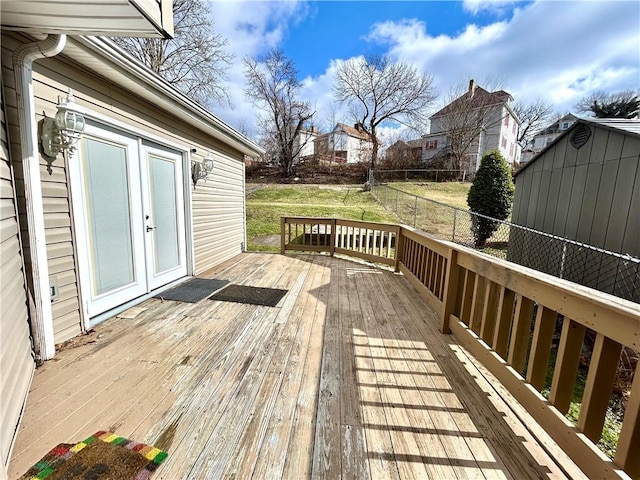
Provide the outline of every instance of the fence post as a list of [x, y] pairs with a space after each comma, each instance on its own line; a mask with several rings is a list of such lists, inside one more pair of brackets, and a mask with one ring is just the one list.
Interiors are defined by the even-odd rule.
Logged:
[[284, 255], [285, 253], [285, 223], [286, 225], [285, 217], [281, 217], [281, 238], [280, 253]]
[[453, 214], [453, 225], [452, 242], [455, 243], [456, 226], [457, 220], [457, 209], [454, 209]]
[[413, 227], [416, 228], [417, 211], [418, 203], [418, 197], [416, 194], [415, 198], [414, 211], [414, 216]]
[[451, 333], [449, 322], [450, 315], [455, 313], [456, 303], [458, 292], [458, 278], [460, 274], [460, 268], [457, 264], [457, 251], [451, 248], [447, 257], [447, 268], [445, 277], [442, 314], [440, 321], [441, 329], [441, 333], [446, 334]]

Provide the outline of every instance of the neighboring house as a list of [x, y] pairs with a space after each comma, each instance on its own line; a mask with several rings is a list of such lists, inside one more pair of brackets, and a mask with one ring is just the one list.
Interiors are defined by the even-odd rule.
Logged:
[[298, 153], [294, 157], [294, 163], [299, 163], [300, 161], [304, 161], [313, 157], [314, 156], [315, 142], [319, 134], [315, 126], [311, 126], [310, 129], [301, 129], [301, 130], [294, 140], [293, 151]]
[[413, 165], [417, 163], [421, 160], [422, 152], [422, 145], [423, 143], [421, 139], [409, 140], [407, 141], [399, 140], [385, 150], [385, 162], [398, 166], [409, 165]]
[[[0, 419], [0, 478], [5, 478], [12, 442], [37, 361], [45, 361], [55, 356], [55, 346], [91, 328], [100, 321], [191, 275], [198, 274], [242, 252], [245, 239], [244, 204], [244, 155], [260, 156], [261, 149], [179, 92], [105, 38], [62, 34], [170, 36], [172, 1], [123, 0], [105, 8], [93, 1], [61, 2], [56, 1], [2, 2], [2, 78], [0, 172], [0, 246], [2, 250], [0, 302]], [[67, 117], [69, 126], [80, 126], [80, 113], [86, 124], [73, 150], [55, 151], [58, 130], [51, 128], [56, 113], [74, 105], [59, 103], [72, 88], [76, 106]], [[213, 157], [213, 172], [194, 189], [190, 173], [203, 163], [204, 157]]]
[[[481, 158], [486, 151], [499, 150], [509, 164], [515, 164], [520, 160], [521, 149], [517, 140], [520, 121], [510, 105], [513, 99], [510, 94], [502, 90], [490, 92], [476, 85], [475, 80], [470, 80], [468, 91], [441, 109], [430, 117], [430, 133], [423, 136], [422, 162], [429, 163], [434, 157], [439, 158], [464, 144], [464, 158], [462, 168], [468, 171], [476, 171], [479, 167]], [[460, 137], [466, 137], [463, 141]]]
[[321, 160], [330, 160], [339, 163], [355, 163], [370, 161], [373, 142], [370, 134], [366, 132], [361, 124], [356, 124], [352, 127], [339, 122], [332, 131], [317, 138], [315, 142], [315, 155]]
[[572, 114], [566, 114], [555, 122], [539, 132], [535, 135], [523, 150], [520, 162], [522, 164], [529, 162], [532, 158], [553, 142], [557, 137], [570, 128], [578, 119], [578, 117]]
[[[512, 217], [513, 223], [594, 246], [606, 250], [640, 258], [640, 119], [577, 119], [574, 123], [541, 152], [515, 174], [515, 193]], [[551, 238], [545, 255], [532, 258], [526, 239], [527, 232], [519, 232], [515, 237], [512, 229], [509, 245], [508, 260], [548, 272], [548, 265], [569, 265], [567, 255], [579, 255], [579, 264], [588, 267], [575, 273], [564, 271], [559, 276], [612, 293], [621, 288], [635, 290], [640, 301], [640, 285], [634, 275], [623, 279], [603, 268], [607, 266], [599, 252], [576, 248], [555, 248]], [[621, 285], [620, 281], [635, 282], [635, 286]], [[619, 283], [603, 286], [605, 280]], [[572, 277], [579, 274], [580, 278]]]

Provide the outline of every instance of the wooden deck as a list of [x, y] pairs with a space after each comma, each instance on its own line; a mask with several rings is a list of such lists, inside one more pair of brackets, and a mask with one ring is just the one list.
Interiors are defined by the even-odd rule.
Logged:
[[[290, 290], [276, 308], [204, 300], [196, 304], [151, 299], [121, 316], [135, 317], [110, 319], [36, 371], [10, 465], [10, 476], [18, 477], [57, 443], [78, 441], [101, 429], [166, 449], [170, 454], [153, 479], [219, 478], [257, 479], [342, 478], [438, 478], [563, 478], [580, 474], [546, 439], [543, 447], [528, 433], [536, 428], [494, 379], [448, 335], [441, 334], [432, 311], [401, 275], [362, 263], [320, 255], [243, 254], [206, 275], [229, 280], [236, 283]], [[546, 452], [561, 460], [562, 471]]]

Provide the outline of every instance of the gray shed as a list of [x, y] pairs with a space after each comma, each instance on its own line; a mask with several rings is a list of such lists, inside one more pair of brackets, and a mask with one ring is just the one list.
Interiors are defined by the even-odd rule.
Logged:
[[[533, 237], [533, 233], [519, 230], [511, 232], [508, 259], [589, 286], [638, 301], [640, 283], [637, 263], [632, 260], [628, 262], [621, 256], [610, 256], [599, 249], [640, 258], [640, 119], [579, 119], [575, 124], [515, 174], [516, 186], [512, 218], [513, 223], [595, 247], [588, 248], [564, 242], [559, 246], [560, 239]], [[531, 256], [534, 241], [549, 243], [544, 247], [545, 255]], [[565, 265], [572, 265], [573, 272], [566, 271]]]

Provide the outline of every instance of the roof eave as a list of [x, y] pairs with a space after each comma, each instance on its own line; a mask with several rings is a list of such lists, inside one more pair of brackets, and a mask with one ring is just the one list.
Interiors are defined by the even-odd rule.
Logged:
[[[121, 75], [132, 76], [149, 88], [145, 89], [147, 101], [158, 104], [165, 109], [175, 114], [186, 122], [246, 155], [257, 156], [264, 154], [265, 150], [244, 136], [239, 132], [218, 118], [201, 106], [173, 87], [163, 79], [134, 59], [108, 39], [100, 37], [93, 37], [81, 36], [73, 39], [83, 46], [96, 53], [109, 62], [97, 73], [104, 74], [107, 78], [113, 79], [116, 73]], [[73, 59], [73, 51], [64, 50]], [[91, 65], [92, 70], [96, 65]]]

